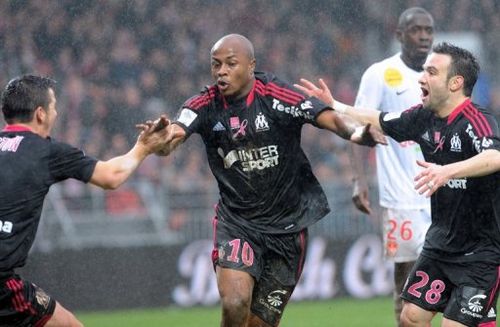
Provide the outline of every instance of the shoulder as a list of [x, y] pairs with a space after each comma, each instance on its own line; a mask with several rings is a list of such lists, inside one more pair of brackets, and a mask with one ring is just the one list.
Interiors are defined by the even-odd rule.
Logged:
[[255, 76], [256, 80], [255, 91], [261, 96], [267, 97], [271, 97], [277, 100], [291, 104], [296, 104], [306, 99], [306, 96], [297, 89], [290, 85], [290, 84], [270, 73], [256, 72]]
[[214, 85], [210, 86], [208, 86], [203, 89], [199, 94], [193, 96], [184, 102], [183, 106], [184, 108], [188, 108], [194, 110], [199, 110], [208, 104], [215, 99], [218, 93], [217, 87]]
[[498, 130], [498, 122], [491, 111], [471, 102], [462, 109], [463, 116], [474, 132], [475, 136], [479, 137], [483, 137], [492, 136], [494, 132]]

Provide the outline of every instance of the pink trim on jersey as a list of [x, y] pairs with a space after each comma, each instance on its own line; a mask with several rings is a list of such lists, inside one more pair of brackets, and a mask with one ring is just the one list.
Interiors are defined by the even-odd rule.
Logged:
[[477, 326], [479, 327], [496, 327], [496, 321], [489, 321], [491, 322], [481, 323]]
[[448, 117], [447, 122], [448, 125], [450, 125], [453, 121], [471, 102], [471, 101], [468, 97], [463, 103], [456, 107]]
[[299, 279], [302, 273], [303, 265], [304, 265], [305, 251], [306, 244], [305, 237], [305, 232], [306, 231], [302, 230], [299, 235], [300, 241], [300, 245], [301, 251], [300, 256], [299, 265], [297, 273], [297, 280]]
[[12, 124], [10, 125], [6, 125], [2, 131], [7, 132], [15, 132], [32, 131], [32, 129], [24, 125]]
[[268, 95], [272, 96], [277, 99], [294, 105], [300, 102], [306, 98], [301, 94], [293, 91], [286, 88], [281, 87], [271, 82], [265, 85], [261, 80], [257, 80], [257, 84], [256, 89], [257, 93], [263, 96], [268, 96]]
[[495, 286], [491, 291], [490, 293], [488, 305], [488, 308], [491, 307], [492, 304], [495, 297], [495, 295], [499, 288], [500, 282], [500, 266], [498, 266], [497, 269], [497, 280]]
[[488, 136], [492, 135], [492, 130], [485, 116], [471, 104], [465, 108], [463, 112], [466, 117], [470, 121], [474, 128], [478, 133], [478, 137]]
[[36, 311], [33, 308], [30, 302], [26, 301], [26, 300], [23, 294], [23, 290], [24, 286], [22, 281], [12, 278], [5, 283], [8, 289], [10, 289], [13, 293], [12, 300], [12, 304], [17, 312], [23, 312], [27, 310], [33, 315], [36, 315]]

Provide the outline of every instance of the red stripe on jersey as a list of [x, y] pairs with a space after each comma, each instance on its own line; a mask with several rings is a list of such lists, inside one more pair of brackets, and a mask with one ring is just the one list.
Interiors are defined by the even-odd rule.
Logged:
[[455, 108], [449, 116], [447, 120], [447, 124], [450, 125], [459, 114], [471, 103], [471, 99], [467, 99]]
[[265, 96], [265, 86], [262, 81], [258, 80], [256, 80], [255, 87], [255, 91], [260, 94], [260, 95]]
[[207, 90], [209, 91], [200, 95], [196, 96], [188, 101], [186, 105], [191, 109], [195, 109], [196, 110], [207, 104], [212, 100], [215, 98], [215, 94], [216, 94], [214, 85]]
[[252, 86], [251, 90], [247, 97], [246, 102], [247, 107], [251, 105], [251, 104], [254, 100], [255, 96], [256, 81], [255, 79], [254, 82]]
[[479, 111], [474, 107], [471, 105], [464, 109], [464, 115], [467, 117], [478, 133], [478, 137], [490, 136], [492, 134], [492, 130], [485, 116]]
[[27, 310], [33, 315], [35, 315], [36, 311], [32, 308], [31, 303], [26, 301], [22, 292], [23, 288], [23, 283], [20, 281], [15, 279], [11, 279], [6, 282], [7, 287], [14, 293], [14, 297], [12, 299], [12, 303], [14, 307], [14, 309], [18, 312], [23, 312]]
[[265, 91], [266, 95], [270, 95], [278, 99], [286, 102], [292, 104], [296, 104], [300, 102], [305, 99], [305, 97], [298, 93], [292, 91], [285, 88], [280, 87], [273, 83], [268, 83], [266, 86]]

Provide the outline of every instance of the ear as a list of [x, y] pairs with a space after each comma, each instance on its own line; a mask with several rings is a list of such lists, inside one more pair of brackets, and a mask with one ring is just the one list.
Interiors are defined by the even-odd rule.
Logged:
[[403, 41], [403, 32], [402, 30], [398, 28], [397, 30], [396, 28], [396, 38], [401, 44]]
[[47, 113], [46, 112], [43, 108], [43, 107], [40, 106], [36, 108], [34, 112], [34, 116], [33, 119], [36, 124], [42, 124], [44, 121], [45, 123]]
[[255, 69], [256, 65], [256, 61], [257, 60], [253, 59], [250, 64], [250, 73], [252, 77], [254, 74]]
[[451, 78], [449, 82], [449, 87], [452, 92], [455, 92], [463, 88], [464, 83], [464, 79], [463, 76], [457, 75]]

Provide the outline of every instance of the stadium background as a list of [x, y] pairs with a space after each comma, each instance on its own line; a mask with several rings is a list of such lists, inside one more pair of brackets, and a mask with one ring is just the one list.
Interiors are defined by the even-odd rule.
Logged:
[[[278, 1], [253, 0], [243, 1], [213, 0], [162, 1], [88, 0], [18, 0], [0, 2], [0, 84], [21, 73], [34, 72], [58, 79], [59, 120], [52, 137], [80, 146], [90, 155], [105, 159], [125, 152], [136, 138], [134, 123], [166, 113], [172, 117], [183, 101], [209, 83], [209, 50], [216, 40], [228, 33], [243, 33], [254, 43], [258, 69], [271, 71], [292, 82], [302, 78], [326, 78], [338, 100], [353, 103], [361, 74], [370, 64], [387, 56], [397, 49], [393, 36], [399, 13], [409, 6], [423, 6], [435, 16], [437, 40], [451, 40], [471, 50], [480, 57], [483, 72], [473, 99], [500, 114], [500, 66], [497, 59], [500, 51], [500, 0], [388, 1], [354, 0], [350, 1], [302, 0]], [[206, 306], [218, 303], [217, 291], [210, 262], [212, 206], [218, 197], [215, 182], [209, 171], [200, 139], [195, 136], [169, 158], [150, 157], [120, 190], [106, 192], [71, 180], [52, 187], [46, 202], [39, 233], [24, 273], [73, 310], [92, 310], [179, 306]], [[311, 244], [303, 277], [294, 296], [295, 300], [331, 299], [341, 297], [370, 298], [391, 293], [391, 267], [382, 261], [377, 219], [359, 214], [351, 203], [351, 165], [347, 142], [326, 132], [307, 127], [303, 130], [303, 145], [320, 181], [327, 191], [332, 213], [311, 229]]]

